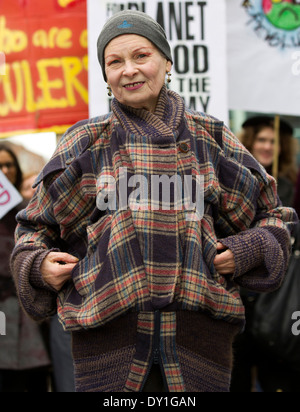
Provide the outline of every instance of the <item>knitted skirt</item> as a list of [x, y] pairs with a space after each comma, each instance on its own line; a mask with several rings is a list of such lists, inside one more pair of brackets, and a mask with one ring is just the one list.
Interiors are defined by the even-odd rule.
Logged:
[[[73, 351], [75, 374], [76, 392], [114, 392], [143, 391], [144, 387], [148, 385], [148, 378], [153, 376], [153, 361], [152, 352], [154, 339], [149, 333], [139, 334], [139, 313], [130, 313], [101, 327], [72, 333]], [[213, 319], [204, 314], [198, 312], [178, 311], [176, 315], [176, 328], [174, 339], [166, 340], [165, 346], [159, 359], [159, 366], [167, 391], [176, 392], [176, 386], [168, 385], [171, 380], [166, 365], [168, 358], [176, 359], [177, 370], [172, 369], [172, 376], [182, 383], [177, 391], [196, 392], [229, 392], [232, 364], [232, 342], [239, 331], [240, 327], [223, 321]], [[128, 377], [134, 368], [136, 380], [141, 383], [134, 386], [129, 386]], [[146, 361], [139, 366], [134, 360], [138, 355]], [[163, 335], [167, 329], [169, 325], [164, 325]], [[161, 343], [164, 338], [160, 338]]]

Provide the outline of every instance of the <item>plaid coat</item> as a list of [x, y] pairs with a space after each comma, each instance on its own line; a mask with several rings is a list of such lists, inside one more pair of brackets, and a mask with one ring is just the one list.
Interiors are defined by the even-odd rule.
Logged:
[[[276, 183], [221, 122], [209, 116], [186, 110], [179, 96], [163, 89], [156, 113], [130, 110], [114, 101], [112, 114], [81, 122], [70, 129], [64, 136], [51, 160], [38, 178], [36, 194], [28, 207], [18, 215], [17, 241], [12, 261], [19, 296], [25, 310], [37, 321], [57, 311], [64, 328], [73, 332], [75, 366], [78, 390], [141, 391], [150, 363], [158, 359], [162, 365], [169, 390], [226, 390], [229, 386], [231, 358], [231, 341], [244, 322], [244, 310], [239, 293], [239, 285], [257, 291], [273, 290], [281, 284], [287, 265], [289, 250], [288, 225], [296, 221], [294, 210], [281, 207], [276, 192]], [[186, 219], [186, 211], [120, 208], [114, 211], [102, 211], [96, 206], [104, 188], [101, 177], [111, 175], [119, 188], [122, 167], [128, 171], [127, 179], [140, 173], [147, 178], [154, 175], [204, 176], [204, 215], [200, 221]], [[75, 255], [81, 260], [72, 273], [72, 279], [58, 295], [44, 283], [39, 271], [40, 264], [49, 251], [57, 249]], [[236, 269], [232, 276], [222, 277], [213, 266], [218, 240], [234, 252]], [[192, 341], [205, 324], [208, 341], [213, 340], [209, 364], [199, 336], [196, 349], [189, 340], [194, 329]], [[112, 371], [107, 379], [100, 377], [96, 382], [90, 377], [108, 368]], [[184, 366], [192, 363], [198, 364], [196, 376]], [[203, 367], [211, 372], [204, 379], [199, 374]], [[216, 362], [221, 350], [224, 358]], [[122, 336], [132, 330], [130, 337]], [[105, 350], [108, 337], [112, 339]], [[113, 347], [112, 359], [108, 354]], [[83, 347], [90, 356], [84, 355]]]

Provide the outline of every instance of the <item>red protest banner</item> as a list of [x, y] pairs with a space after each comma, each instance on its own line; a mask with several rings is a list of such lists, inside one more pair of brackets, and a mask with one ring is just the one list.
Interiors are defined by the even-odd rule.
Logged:
[[78, 121], [88, 117], [88, 82], [87, 27], [86, 0], [0, 0], [0, 51], [2, 58], [0, 77], [0, 137], [6, 137], [17, 132], [47, 131], [64, 132], [66, 128]]

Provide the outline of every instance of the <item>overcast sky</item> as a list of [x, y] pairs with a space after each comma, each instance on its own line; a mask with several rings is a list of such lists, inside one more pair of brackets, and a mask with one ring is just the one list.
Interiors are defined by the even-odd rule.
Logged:
[[32, 134], [20, 135], [6, 139], [2, 139], [14, 143], [23, 145], [26, 149], [32, 152], [44, 157], [46, 161], [50, 159], [55, 150], [56, 146], [56, 134], [52, 132], [50, 133], [38, 133]]

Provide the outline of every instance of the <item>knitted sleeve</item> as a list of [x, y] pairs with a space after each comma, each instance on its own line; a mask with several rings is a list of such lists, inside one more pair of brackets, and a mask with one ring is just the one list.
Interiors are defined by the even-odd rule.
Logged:
[[18, 246], [13, 252], [11, 262], [11, 266], [17, 292], [21, 306], [33, 320], [40, 321], [51, 316], [56, 313], [56, 304], [57, 292], [49, 285], [44, 282], [40, 271], [40, 267], [43, 261], [51, 250], [46, 250], [30, 245], [26, 245], [22, 246]]
[[[99, 129], [99, 133], [107, 128], [110, 123], [110, 115], [84, 120], [71, 127], [62, 138], [50, 160], [40, 174], [36, 183], [37, 188], [34, 196], [28, 206], [16, 216], [18, 224], [15, 235], [16, 244], [11, 259], [11, 267], [20, 302], [29, 315], [38, 320], [45, 318], [55, 313], [56, 309], [57, 292], [44, 282], [40, 270], [41, 265], [47, 254], [53, 251], [66, 251], [66, 242], [62, 240], [61, 224], [55, 211], [54, 202], [58, 204], [61, 212], [72, 200], [73, 214], [79, 213], [83, 215], [87, 212], [81, 204], [85, 205], [87, 199], [75, 199], [76, 187], [73, 194], [58, 193], [53, 186], [76, 157], [84, 153], [91, 143], [93, 136], [87, 131], [89, 123], [96, 124]], [[73, 186], [69, 181], [65, 184], [72, 190]]]
[[235, 261], [236, 268], [232, 278], [239, 285], [247, 289], [259, 292], [270, 292], [276, 289], [280, 286], [286, 271], [288, 262], [290, 245], [288, 232], [271, 226], [263, 228], [255, 228], [242, 232], [238, 235], [219, 240], [233, 252]]
[[50, 316], [56, 312], [56, 304], [57, 292], [44, 282], [40, 270], [42, 262], [51, 251], [59, 251], [60, 237], [59, 232], [59, 228], [53, 217], [52, 204], [47, 186], [40, 184], [32, 200], [29, 204], [26, 209], [22, 210], [17, 216], [18, 223], [15, 234], [15, 247], [11, 257], [11, 269], [20, 303], [26, 312], [35, 320], [41, 320]]

